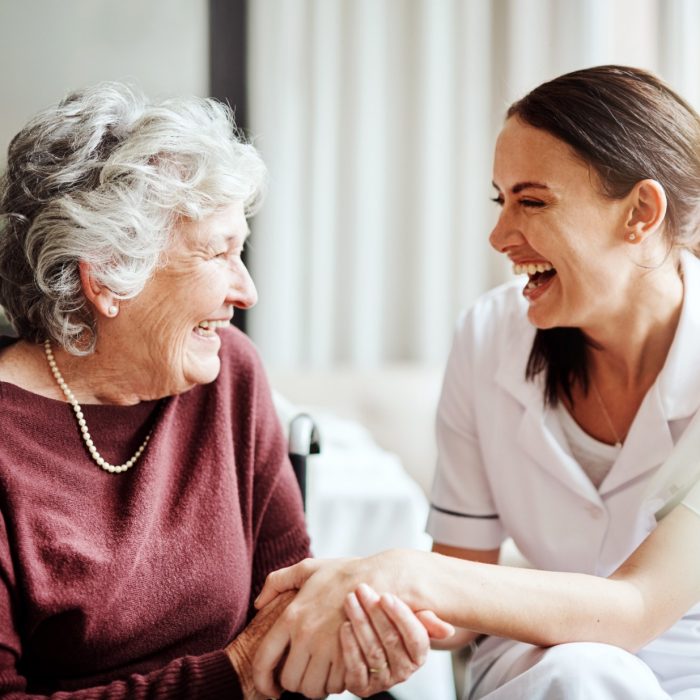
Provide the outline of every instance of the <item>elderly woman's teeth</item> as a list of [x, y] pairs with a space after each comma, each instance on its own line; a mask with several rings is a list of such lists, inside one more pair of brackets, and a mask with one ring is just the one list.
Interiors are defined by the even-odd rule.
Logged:
[[539, 273], [548, 272], [554, 270], [553, 266], [548, 263], [526, 264], [519, 264], [517, 263], [513, 265], [513, 271], [515, 275], [525, 274], [532, 275]]
[[216, 330], [220, 328], [224, 328], [229, 325], [229, 321], [225, 320], [207, 320], [199, 323], [195, 329], [199, 335], [210, 336], [215, 335]]

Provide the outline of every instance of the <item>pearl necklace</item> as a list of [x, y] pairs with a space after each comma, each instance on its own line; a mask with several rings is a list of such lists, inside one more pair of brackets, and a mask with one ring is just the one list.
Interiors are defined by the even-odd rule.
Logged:
[[95, 447], [80, 405], [60, 373], [52, 351], [50, 342], [47, 338], [44, 343], [44, 350], [51, 371], [58, 384], [74, 411], [83, 440], [93, 460], [104, 470], [111, 473], [120, 473], [126, 471], [134, 465], [145, 449], [151, 437], [152, 429], [148, 433], [143, 442], [133, 456], [122, 465], [112, 465], [103, 458]]

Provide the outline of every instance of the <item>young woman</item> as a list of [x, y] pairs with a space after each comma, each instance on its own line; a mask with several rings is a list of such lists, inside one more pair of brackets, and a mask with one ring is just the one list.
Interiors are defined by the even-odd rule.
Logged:
[[[359, 639], [382, 602], [365, 587], [346, 598], [361, 581], [401, 597], [415, 610], [429, 609], [463, 629], [452, 641], [463, 644], [484, 632], [473, 662], [472, 698], [700, 698], [700, 597], [700, 493], [691, 486], [700, 473], [700, 440], [687, 428], [700, 407], [700, 263], [694, 254], [700, 236], [700, 117], [656, 76], [633, 68], [605, 66], [570, 73], [542, 85], [510, 107], [495, 149], [493, 182], [500, 215], [489, 239], [495, 249], [508, 257], [519, 280], [485, 294], [459, 322], [445, 376], [437, 423], [439, 458], [429, 526], [437, 554], [393, 552], [353, 562], [305, 563], [272, 575], [258, 604], [265, 604], [276, 591], [301, 586], [299, 595], [284, 615], [317, 639], [295, 650], [296, 628], [274, 627], [256, 666], [259, 688], [272, 691], [269, 670], [291, 639], [287, 665], [315, 652], [326, 635], [343, 634], [348, 664], [366, 674], [381, 667], [385, 648], [370, 639], [360, 648], [348, 635], [337, 609], [345, 605]], [[520, 570], [497, 566], [501, 543], [510, 535], [536, 570]], [[656, 530], [656, 519], [673, 510]]]

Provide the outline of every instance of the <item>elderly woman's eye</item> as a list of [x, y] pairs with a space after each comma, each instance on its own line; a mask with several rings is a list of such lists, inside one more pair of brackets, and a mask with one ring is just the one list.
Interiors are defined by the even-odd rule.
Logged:
[[544, 202], [537, 200], [523, 199], [519, 201], [523, 206], [530, 207], [542, 207], [546, 204]]

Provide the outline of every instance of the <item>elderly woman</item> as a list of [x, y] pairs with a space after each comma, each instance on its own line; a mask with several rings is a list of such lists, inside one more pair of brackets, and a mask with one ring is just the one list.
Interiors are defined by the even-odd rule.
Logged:
[[[257, 294], [240, 256], [249, 233], [246, 218], [259, 198], [265, 168], [254, 149], [236, 138], [229, 109], [213, 101], [191, 97], [151, 104], [122, 85], [109, 84], [75, 93], [31, 121], [11, 142], [0, 199], [0, 300], [19, 338], [3, 338], [0, 347], [0, 484], [0, 696], [17, 698], [58, 693], [64, 698], [234, 698], [255, 697], [248, 666], [262, 633], [282, 608], [269, 607], [244, 631], [253, 614], [252, 602], [269, 572], [301, 560], [309, 551], [300, 498], [260, 362], [249, 340], [229, 325], [235, 309], [250, 308]], [[393, 630], [408, 640], [395, 670], [394, 683], [415, 668], [428, 646], [426, 631], [407, 608], [394, 617]], [[328, 691], [338, 691], [346, 685], [342, 663], [326, 671]], [[379, 690], [387, 685], [375, 681], [362, 689]]]
[[[256, 657], [256, 680], [262, 691], [276, 691], [270, 671], [299, 625], [316, 637], [300, 654], [323, 654], [323, 636], [343, 635], [348, 649], [354, 644], [342, 612], [344, 605], [358, 635], [367, 629], [375, 611], [391, 605], [360, 583], [400, 595], [415, 610], [427, 608], [463, 629], [452, 642], [466, 644], [480, 633], [492, 635], [479, 644], [472, 666], [474, 684], [469, 698], [539, 698], [647, 699], [700, 698], [700, 263], [694, 253], [700, 244], [700, 116], [654, 75], [630, 67], [604, 66], [571, 73], [540, 86], [510, 108], [495, 149], [493, 184], [500, 215], [490, 238], [492, 246], [511, 260], [515, 274], [528, 277], [487, 293], [460, 319], [445, 377], [437, 421], [439, 459], [429, 526], [437, 554], [394, 552], [355, 562], [307, 562], [272, 575], [257, 604], [265, 604], [279, 591], [302, 586], [299, 594], [273, 627]], [[504, 537], [511, 536], [536, 569], [522, 570], [496, 566]], [[364, 652], [382, 667], [382, 647], [370, 644]], [[300, 664], [293, 646], [285, 664]], [[309, 605], [324, 589], [323, 608]]]

